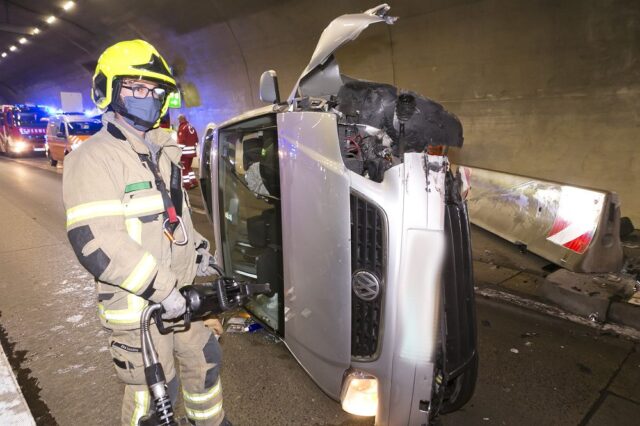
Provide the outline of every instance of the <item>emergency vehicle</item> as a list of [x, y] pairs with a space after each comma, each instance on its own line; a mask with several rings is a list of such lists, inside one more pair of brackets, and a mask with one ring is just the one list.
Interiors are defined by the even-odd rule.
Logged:
[[17, 105], [2, 105], [0, 112], [0, 152], [10, 156], [22, 155], [26, 155], [45, 151], [45, 134], [49, 115], [47, 111], [44, 107], [35, 105], [15, 104]]
[[63, 162], [65, 156], [83, 142], [102, 128], [102, 123], [100, 119], [87, 117], [81, 113], [70, 113], [54, 116], [50, 118], [46, 133], [46, 146], [45, 144], [46, 155], [51, 165], [56, 166], [59, 162]]

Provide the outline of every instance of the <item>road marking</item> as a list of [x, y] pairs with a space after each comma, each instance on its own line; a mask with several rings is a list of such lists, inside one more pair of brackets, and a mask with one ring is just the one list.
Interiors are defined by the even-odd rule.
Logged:
[[206, 215], [206, 211], [202, 209], [195, 207], [192, 206], [192, 211], [199, 214], [204, 215]]

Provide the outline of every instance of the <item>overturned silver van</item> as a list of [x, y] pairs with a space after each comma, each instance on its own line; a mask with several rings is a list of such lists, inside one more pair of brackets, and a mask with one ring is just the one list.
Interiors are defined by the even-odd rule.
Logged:
[[452, 174], [446, 154], [448, 147], [461, 147], [463, 142], [461, 122], [431, 99], [387, 85], [358, 80], [341, 75], [333, 52], [374, 23], [393, 24], [386, 3], [362, 13], [339, 16], [324, 30], [310, 62], [287, 100], [280, 101], [275, 71], [264, 72], [260, 84], [261, 99], [270, 105], [208, 128], [202, 144], [200, 174], [202, 194], [215, 232], [216, 260], [227, 274], [239, 280], [271, 283], [272, 294], [257, 296], [248, 307], [256, 318], [280, 336], [295, 358], [324, 392], [341, 403], [344, 410], [358, 415], [375, 416], [377, 425], [421, 425], [430, 423], [438, 414], [460, 409], [473, 395], [478, 365], [475, 309], [469, 229], [466, 207], [460, 193], [460, 179]]

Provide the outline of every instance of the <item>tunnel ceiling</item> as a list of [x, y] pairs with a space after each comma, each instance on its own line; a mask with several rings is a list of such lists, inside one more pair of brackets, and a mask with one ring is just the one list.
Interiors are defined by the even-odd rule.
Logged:
[[[54, 81], [71, 68], [85, 68], [87, 75], [93, 72], [98, 55], [106, 47], [118, 41], [129, 38], [152, 39], [146, 35], [149, 31], [153, 36], [164, 31], [177, 34], [193, 31], [220, 21], [232, 19], [248, 11], [256, 12], [284, 2], [276, 0], [247, 0], [235, 2], [229, 1], [193, 0], [180, 2], [164, 0], [78, 0], [70, 11], [63, 11], [62, 6], [67, 0], [0, 0], [0, 52], [7, 52], [7, 58], [0, 58], [0, 97], [10, 98], [24, 88], [47, 79]], [[47, 17], [53, 14], [58, 18], [52, 25], [46, 23]], [[36, 36], [31, 34], [33, 27], [39, 28], [42, 32]], [[28, 42], [22, 46], [18, 41], [22, 37], [26, 37]], [[14, 52], [8, 51], [12, 44], [19, 49]]]

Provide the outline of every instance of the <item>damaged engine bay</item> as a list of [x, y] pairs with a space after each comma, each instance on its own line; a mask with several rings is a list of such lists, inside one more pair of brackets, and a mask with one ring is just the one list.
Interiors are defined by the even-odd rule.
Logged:
[[386, 170], [402, 162], [404, 153], [428, 151], [435, 154], [445, 154], [448, 147], [463, 147], [463, 134], [461, 122], [455, 115], [445, 110], [442, 105], [430, 99], [411, 91], [402, 91], [391, 85], [351, 79], [345, 76], [341, 76], [346, 82], [340, 87], [337, 96], [330, 96], [328, 100], [304, 97], [297, 102], [298, 110], [322, 110], [335, 113], [338, 118], [338, 135], [343, 161], [348, 169], [375, 182], [382, 182]]

